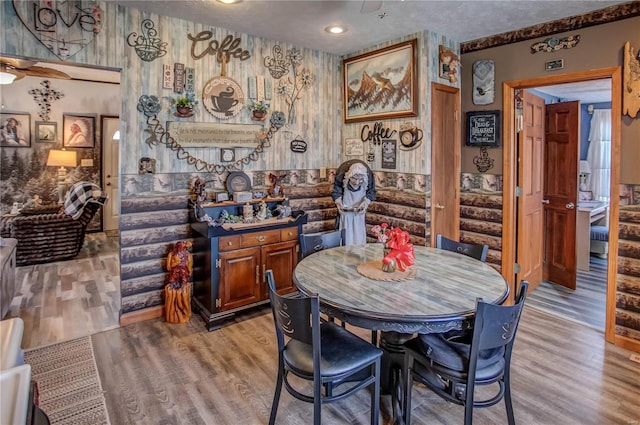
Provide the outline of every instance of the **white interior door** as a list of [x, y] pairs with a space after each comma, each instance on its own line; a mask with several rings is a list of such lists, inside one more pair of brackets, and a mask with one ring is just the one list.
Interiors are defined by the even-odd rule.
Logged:
[[102, 132], [103, 162], [104, 166], [103, 173], [103, 190], [108, 193], [109, 199], [103, 211], [104, 222], [103, 225], [104, 230], [117, 230], [119, 226], [120, 197], [119, 192], [119, 135], [120, 121], [118, 116], [102, 116]]

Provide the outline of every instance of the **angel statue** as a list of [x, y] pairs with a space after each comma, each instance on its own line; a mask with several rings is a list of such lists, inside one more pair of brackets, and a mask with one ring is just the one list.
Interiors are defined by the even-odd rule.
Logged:
[[174, 246], [172, 250], [168, 255], [167, 260], [167, 269], [170, 273], [169, 278], [169, 285], [174, 289], [178, 289], [184, 287], [189, 283], [193, 265], [193, 259], [190, 250], [193, 244], [189, 241], [178, 241]]

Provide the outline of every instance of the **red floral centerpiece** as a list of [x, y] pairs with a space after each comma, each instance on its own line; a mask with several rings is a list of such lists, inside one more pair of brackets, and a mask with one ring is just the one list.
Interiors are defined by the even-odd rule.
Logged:
[[384, 233], [387, 239], [385, 244], [390, 248], [390, 252], [386, 252], [382, 262], [382, 270], [391, 273], [396, 271], [396, 267], [399, 271], [404, 272], [408, 266], [413, 265], [415, 258], [413, 245], [410, 241], [410, 237], [409, 233], [398, 228], [392, 228], [385, 231]]

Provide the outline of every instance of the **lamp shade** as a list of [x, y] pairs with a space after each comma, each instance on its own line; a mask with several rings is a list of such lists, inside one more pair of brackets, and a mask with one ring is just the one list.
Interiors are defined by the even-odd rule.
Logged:
[[590, 174], [591, 170], [590, 171], [590, 166], [588, 162], [589, 161], [582, 160], [580, 161], [579, 162], [579, 173], [582, 174]]
[[75, 167], [77, 164], [76, 152], [74, 151], [59, 150], [51, 149], [49, 152], [47, 161], [46, 165], [49, 166], [71, 167]]

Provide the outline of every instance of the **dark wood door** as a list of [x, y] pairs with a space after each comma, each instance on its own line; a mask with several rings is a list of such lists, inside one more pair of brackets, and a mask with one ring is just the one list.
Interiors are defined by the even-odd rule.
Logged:
[[576, 210], [577, 198], [579, 127], [579, 101], [552, 104], [546, 105], [545, 162], [545, 192], [544, 197], [545, 225], [544, 248], [544, 279], [571, 289], [576, 289]]
[[219, 310], [222, 311], [231, 309], [264, 300], [261, 281], [260, 252], [260, 247], [252, 248], [242, 249], [220, 253], [219, 290], [220, 306]]
[[271, 269], [273, 272], [277, 291], [280, 295], [292, 292], [296, 290], [295, 286], [292, 279], [294, 269], [297, 264], [297, 241], [290, 241], [269, 245], [262, 247], [263, 281], [264, 298], [268, 298], [268, 292], [265, 280], [264, 271]]
[[543, 250], [543, 186], [544, 154], [544, 112], [545, 108], [544, 99], [523, 91], [523, 112], [522, 129], [518, 134], [518, 187], [521, 188], [521, 193], [517, 200], [518, 211], [516, 261], [520, 266], [517, 281], [526, 280], [530, 283], [529, 291], [533, 291], [541, 282], [542, 278]]
[[432, 99], [431, 106], [432, 110], [431, 173], [432, 177], [431, 188], [431, 246], [435, 246], [435, 235], [439, 233], [448, 238], [459, 241], [460, 199], [460, 151], [459, 92], [457, 88], [436, 83], [432, 83]]

